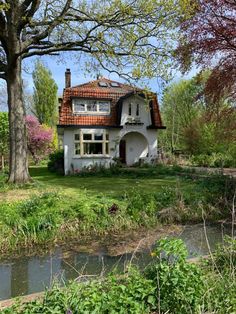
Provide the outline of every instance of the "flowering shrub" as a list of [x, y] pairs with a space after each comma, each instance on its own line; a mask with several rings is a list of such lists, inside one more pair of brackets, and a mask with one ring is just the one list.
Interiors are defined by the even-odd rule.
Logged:
[[37, 164], [49, 154], [54, 150], [53, 143], [53, 130], [45, 125], [41, 125], [36, 117], [31, 116], [27, 116], [26, 118], [26, 122], [28, 134], [28, 149], [31, 154], [34, 161]]

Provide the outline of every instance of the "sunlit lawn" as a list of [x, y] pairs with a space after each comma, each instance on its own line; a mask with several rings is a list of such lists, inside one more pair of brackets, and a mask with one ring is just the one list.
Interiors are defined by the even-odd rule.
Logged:
[[82, 190], [86, 189], [88, 193], [95, 194], [101, 193], [107, 196], [118, 197], [122, 195], [127, 191], [131, 189], [136, 189], [137, 191], [148, 192], [154, 192], [165, 186], [176, 186], [184, 188], [189, 188], [190, 183], [175, 176], [168, 176], [152, 173], [151, 169], [130, 169], [126, 174], [115, 174], [111, 176], [98, 175], [80, 176], [61, 176], [49, 172], [46, 167], [30, 167], [30, 173], [35, 182], [36, 183], [25, 188], [19, 188], [15, 189], [3, 184], [6, 177], [0, 176], [0, 201], [8, 201], [26, 198], [32, 194], [48, 190], [55, 190], [62, 191], [68, 195], [74, 196]]
[[176, 185], [178, 180], [176, 177], [172, 176], [167, 177], [163, 176], [156, 176], [148, 175], [148, 169], [146, 170], [147, 174], [142, 177], [135, 177], [132, 169], [129, 174], [119, 176], [115, 174], [112, 176], [107, 177], [102, 175], [89, 176], [85, 177], [75, 176], [59, 176], [48, 172], [46, 168], [31, 168], [30, 172], [33, 178], [39, 182], [51, 188], [58, 188], [73, 194], [77, 193], [79, 189], [85, 189], [94, 193], [101, 193], [105, 194], [118, 195], [122, 194], [126, 191], [132, 189], [136, 189], [141, 190], [147, 192], [153, 192], [159, 189], [164, 186], [171, 186]]

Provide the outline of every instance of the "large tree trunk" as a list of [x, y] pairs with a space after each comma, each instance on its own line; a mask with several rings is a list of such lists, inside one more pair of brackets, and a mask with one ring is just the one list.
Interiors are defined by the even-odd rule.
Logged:
[[27, 142], [27, 134], [25, 118], [25, 112], [23, 100], [23, 93], [21, 73], [21, 58], [17, 57], [10, 61], [11, 66], [8, 68], [7, 77], [8, 100], [9, 116], [10, 140], [10, 160], [9, 162], [10, 170], [8, 182], [11, 183], [18, 183], [20, 184], [29, 182], [31, 179], [28, 170]]

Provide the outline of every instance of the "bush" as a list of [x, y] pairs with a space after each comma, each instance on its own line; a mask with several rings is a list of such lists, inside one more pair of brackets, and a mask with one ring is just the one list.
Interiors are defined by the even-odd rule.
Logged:
[[229, 314], [236, 313], [236, 297], [235, 299], [236, 283], [235, 277], [236, 269], [236, 241], [234, 238], [226, 237], [223, 243], [217, 246], [216, 250], [213, 254], [213, 259], [214, 263], [210, 258], [207, 262], [206, 275], [205, 274], [206, 282], [206, 292], [203, 301], [206, 312], [207, 311], [210, 313]]
[[200, 195], [202, 195], [202, 199], [205, 204], [211, 205], [219, 209], [222, 215], [230, 213], [229, 208], [231, 208], [236, 187], [236, 179], [228, 176], [222, 175], [210, 175], [212, 176], [204, 177], [196, 182], [197, 183], [196, 188], [196, 192]]
[[71, 283], [67, 288], [63, 289], [56, 287], [46, 293], [43, 302], [39, 301], [35, 301], [24, 305], [16, 305], [9, 309], [3, 311], [4, 314], [36, 314], [41, 313], [70, 314], [81, 313], [113, 314], [117, 313], [130, 314], [139, 314], [150, 313], [155, 306], [154, 288], [151, 281], [145, 278], [136, 270], [131, 270], [128, 275], [116, 276], [109, 276], [108, 278], [84, 283], [83, 284]]
[[145, 274], [148, 279], [154, 281], [156, 285], [157, 301], [162, 313], [184, 314], [197, 313], [200, 306], [204, 289], [203, 278], [200, 268], [194, 264], [190, 264], [186, 259], [188, 254], [186, 247], [181, 239], [171, 239], [166, 238], [158, 241], [155, 249], [152, 254], [155, 258], [153, 263], [146, 269]]
[[219, 168], [224, 167], [234, 167], [236, 166], [236, 162], [234, 156], [229, 153], [224, 153], [224, 154], [217, 152], [219, 153], [213, 153], [209, 155], [207, 154], [203, 154], [192, 156], [190, 159], [191, 164], [195, 166], [206, 167], [215, 167]]
[[64, 151], [62, 150], [58, 151], [57, 151], [49, 155], [48, 170], [51, 172], [55, 172], [59, 174], [64, 174]]
[[236, 239], [232, 239], [231, 237], [225, 235], [223, 245], [222, 244], [218, 245], [213, 255], [214, 259], [214, 264], [217, 268], [218, 269], [222, 270], [222, 271], [235, 269], [236, 271]]

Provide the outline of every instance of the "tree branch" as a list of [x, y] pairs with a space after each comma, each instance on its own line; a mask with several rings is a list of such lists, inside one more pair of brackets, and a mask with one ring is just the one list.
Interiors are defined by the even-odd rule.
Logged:
[[[48, 37], [50, 33], [54, 30], [55, 27], [62, 23], [63, 20], [70, 7], [72, 0], [67, 0], [65, 5], [59, 15], [56, 17], [54, 19], [51, 23], [45, 30], [38, 34], [34, 36], [30, 39], [24, 43], [24, 45], [23, 50], [30, 46], [32, 44], [38, 44], [40, 40], [42, 40]], [[36, 0], [34, 1], [38, 1], [40, 0]]]
[[[42, 0], [25, 0], [23, 4], [22, 2], [21, 9], [21, 16], [25, 18], [23, 19], [21, 18], [18, 28], [19, 33], [28, 23], [29, 25], [30, 20], [34, 15], [39, 8], [41, 1]], [[30, 5], [31, 3], [31, 7], [27, 10], [27, 9]]]

